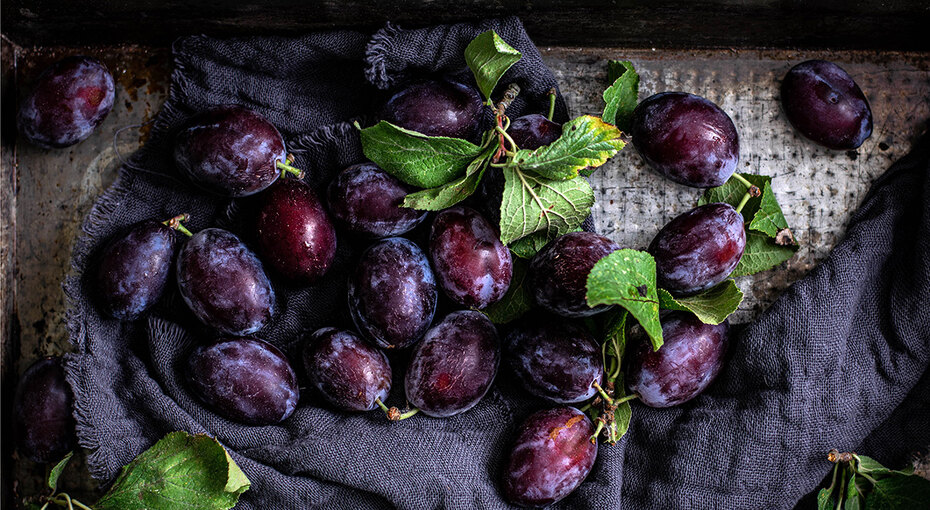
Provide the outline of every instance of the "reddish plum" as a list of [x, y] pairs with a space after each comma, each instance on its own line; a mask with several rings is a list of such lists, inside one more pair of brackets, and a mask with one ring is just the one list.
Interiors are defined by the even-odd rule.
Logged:
[[496, 328], [486, 316], [477, 311], [458, 311], [450, 314], [428, 331], [415, 348], [406, 373], [405, 384], [407, 399], [423, 413], [435, 417], [448, 417], [467, 411], [477, 404], [489, 389], [496, 375], [500, 359], [500, 345]]
[[400, 238], [388, 238], [368, 248], [359, 261], [354, 274], [350, 277], [348, 295], [349, 310], [357, 328], [364, 337], [379, 347], [388, 349], [408, 347], [417, 341], [429, 327], [436, 309], [438, 294], [435, 278], [424, 253], [411, 241]]
[[662, 317], [663, 345], [655, 352], [649, 341], [643, 337], [629, 357], [626, 379], [631, 390], [637, 393], [644, 404], [653, 407], [670, 407], [689, 401], [706, 389], [719, 373], [722, 367], [729, 340], [729, 325], [726, 321], [718, 325], [704, 324], [692, 314], [685, 312], [672, 312]]
[[508, 290], [512, 274], [512, 261], [510, 251], [500, 240], [495, 228], [476, 211], [468, 207], [458, 206], [440, 212], [434, 219], [429, 239], [429, 253], [438, 280], [446, 295], [455, 302], [468, 307], [480, 309], [500, 300]]
[[370, 411], [377, 407], [377, 400], [384, 402], [387, 398], [391, 387], [392, 373], [388, 359], [382, 351], [370, 345], [351, 332], [334, 328], [323, 328], [315, 332], [308, 340], [303, 351], [303, 361], [305, 370], [311, 385], [333, 406], [343, 411]]
[[348, 167], [339, 174], [329, 186], [327, 199], [331, 213], [340, 225], [350, 231], [377, 238], [400, 235], [410, 231], [426, 218], [427, 213], [402, 206], [405, 196], [416, 191], [414, 187], [408, 185], [383, 171], [380, 167], [372, 163], [363, 163]]
[[105, 65], [97, 59], [84, 56], [67, 57], [52, 65], [41, 74], [20, 106], [17, 117], [18, 130], [32, 144], [45, 148], [61, 148], [71, 146], [88, 137], [106, 117], [112, 108], [115, 97], [115, 84], [113, 78]]
[[590, 232], [572, 232], [554, 239], [535, 255], [531, 262], [528, 275], [529, 287], [537, 303], [544, 309], [565, 317], [584, 317], [605, 311], [609, 306], [602, 305], [592, 308], [588, 307], [586, 299], [587, 286], [587, 277], [596, 262], [619, 248], [617, 244], [602, 235]]
[[578, 488], [591, 471], [597, 456], [597, 446], [590, 440], [596, 428], [585, 414], [572, 407], [561, 407], [537, 412], [529, 417], [518, 429], [518, 435], [509, 457], [503, 476], [503, 493], [506, 500], [512, 504], [527, 507], [543, 507], [561, 500]]
[[57, 462], [75, 447], [75, 424], [72, 412], [72, 392], [66, 381], [61, 357], [47, 357], [37, 361], [26, 370], [20, 379], [15, 391], [12, 414], [15, 446], [22, 455], [41, 463]]
[[284, 354], [271, 344], [255, 338], [228, 338], [219, 340], [211, 345], [198, 347], [188, 359], [186, 375], [193, 392], [216, 413], [228, 419], [250, 425], [269, 425], [281, 422], [293, 413], [300, 397], [296, 375]]
[[305, 284], [315, 284], [325, 275], [332, 263], [336, 253], [337, 241], [334, 228], [324, 207], [314, 191], [302, 181], [295, 179], [282, 179], [260, 195], [255, 227], [255, 235], [258, 251], [263, 260], [281, 275], [290, 280]]
[[256, 332], [270, 320], [275, 310], [275, 296], [274, 291], [259, 259], [233, 233], [217, 228], [207, 228], [195, 234], [179, 253], [177, 261], [177, 277], [179, 289], [184, 300], [197, 317], [205, 324], [230, 335], [246, 335]]
[[647, 250], [655, 257], [659, 287], [663, 288], [676, 295], [694, 294], [714, 286], [726, 279], [739, 263], [745, 249], [746, 239], [743, 216], [727, 203], [714, 203], [695, 208], [673, 219], [660, 230]]
[[739, 160], [739, 143], [737, 131], [730, 117], [714, 103], [702, 97], [681, 92], [665, 92], [651, 96], [640, 103], [634, 111], [631, 130], [632, 142], [645, 161], [659, 173], [676, 182], [690, 186], [704, 188], [719, 186], [726, 182], [735, 171]]

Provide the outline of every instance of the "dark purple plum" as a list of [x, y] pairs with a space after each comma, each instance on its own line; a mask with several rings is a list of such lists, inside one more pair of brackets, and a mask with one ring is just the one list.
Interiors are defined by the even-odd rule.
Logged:
[[17, 122], [20, 133], [32, 144], [45, 148], [61, 148], [71, 146], [89, 137], [110, 112], [115, 100], [115, 84], [112, 76], [105, 65], [97, 59], [84, 56], [74, 56], [58, 61], [41, 74], [19, 108]]
[[223, 105], [197, 114], [177, 133], [174, 148], [175, 162], [180, 171], [199, 187], [210, 192], [227, 197], [241, 197], [251, 195], [268, 188], [285, 171], [301, 174], [299, 170], [293, 169], [286, 164], [286, 149], [282, 136], [272, 123], [256, 112], [237, 105]]
[[36, 462], [44, 463], [57, 462], [75, 447], [75, 424], [72, 412], [72, 393], [66, 381], [61, 357], [46, 357], [35, 362], [26, 370], [20, 379], [14, 395], [12, 415], [15, 446], [20, 453]]
[[739, 159], [739, 143], [737, 131], [730, 117], [714, 103], [702, 97], [682, 92], [665, 92], [651, 96], [640, 103], [634, 110], [631, 130], [632, 142], [645, 161], [654, 169], [671, 180], [689, 186], [703, 188], [719, 186], [725, 183], [736, 170]]
[[746, 237], [743, 216], [727, 203], [713, 203], [695, 208], [674, 218], [660, 230], [647, 250], [655, 257], [659, 287], [663, 288], [676, 295], [690, 295], [712, 287], [726, 279], [736, 267], [745, 251]]
[[380, 167], [372, 163], [363, 163], [348, 167], [339, 174], [329, 186], [327, 198], [330, 210], [338, 223], [349, 231], [378, 238], [400, 235], [410, 231], [426, 218], [427, 213], [402, 206], [405, 196], [418, 190], [383, 171]]
[[470, 410], [487, 393], [496, 376], [500, 359], [500, 344], [496, 328], [486, 316], [479, 312], [467, 310], [451, 313], [427, 332], [423, 339], [415, 347], [405, 376], [405, 390], [408, 401], [426, 415], [434, 417], [448, 417]]
[[391, 389], [392, 373], [388, 359], [383, 352], [367, 343], [351, 332], [334, 328], [323, 328], [313, 333], [303, 348], [303, 361], [305, 370], [311, 385], [333, 406], [344, 411], [369, 411], [378, 407], [377, 401], [385, 402]]
[[177, 261], [177, 274], [178, 286], [184, 300], [197, 317], [205, 324], [228, 334], [240, 336], [256, 332], [270, 320], [275, 310], [275, 296], [274, 291], [259, 259], [233, 233], [217, 228], [207, 228], [195, 234], [179, 253]]
[[100, 258], [94, 284], [103, 309], [109, 316], [121, 320], [134, 320], [155, 304], [161, 297], [167, 284], [181, 236], [176, 229], [182, 217], [178, 217], [167, 224], [154, 220], [143, 221], [134, 225], [125, 233], [111, 242], [104, 250]]
[[591, 471], [597, 456], [597, 446], [589, 440], [594, 435], [595, 427], [585, 414], [572, 407], [562, 407], [535, 412], [518, 428], [518, 434], [504, 471], [502, 487], [504, 497], [509, 503], [525, 507], [543, 507], [561, 500], [578, 488]]
[[483, 106], [481, 98], [476, 90], [463, 84], [446, 79], [417, 82], [408, 86], [391, 97], [385, 105], [382, 114], [382, 119], [400, 127], [418, 132], [428, 136], [452, 137], [472, 140], [477, 134]]
[[530, 264], [528, 275], [529, 288], [537, 303], [544, 309], [565, 317], [583, 317], [606, 311], [610, 306], [603, 305], [592, 308], [588, 307], [586, 299], [587, 277], [596, 262], [619, 248], [617, 244], [602, 235], [590, 232], [576, 232], [563, 235], [550, 242], [534, 256]]
[[186, 376], [194, 394], [216, 413], [230, 420], [250, 425], [269, 425], [281, 422], [294, 413], [299, 399], [299, 389], [296, 375], [284, 354], [276, 347], [262, 340], [251, 338], [225, 338], [211, 345], [197, 347], [188, 359]]
[[781, 85], [781, 97], [783, 108], [791, 124], [804, 136], [818, 144], [834, 150], [850, 150], [858, 148], [872, 133], [873, 121], [870, 105], [859, 87], [847, 72], [834, 63], [821, 60], [809, 60], [794, 66], [787, 74]]
[[547, 119], [544, 115], [538, 114], [530, 114], [514, 119], [507, 130], [507, 132], [511, 137], [520, 149], [533, 150], [552, 143], [562, 135], [562, 126]]
[[505, 341], [505, 356], [509, 364], [526, 389], [532, 394], [559, 403], [578, 403], [589, 399], [597, 393], [594, 383], [603, 384], [604, 370], [600, 347], [590, 333], [583, 326], [564, 320], [544, 320], [532, 319], [523, 321], [508, 334]]
[[408, 347], [417, 341], [429, 327], [436, 309], [438, 294], [435, 278], [425, 254], [412, 242], [402, 238], [388, 238], [368, 248], [361, 257], [354, 273], [349, 280], [348, 300], [350, 313], [356, 326], [364, 337], [379, 347], [388, 349]]
[[655, 352], [647, 338], [642, 338], [629, 357], [626, 378], [631, 390], [639, 395], [641, 401], [648, 406], [661, 408], [679, 405], [692, 399], [705, 390], [721, 370], [729, 339], [729, 326], [727, 320], [718, 325], [704, 324], [692, 314], [685, 312], [672, 312], [662, 317], [663, 345]]
[[256, 217], [255, 230], [256, 246], [262, 260], [281, 275], [290, 280], [305, 284], [313, 284], [320, 280], [330, 268], [336, 253], [337, 241], [334, 228], [327, 212], [314, 191], [303, 181], [285, 178], [276, 183], [258, 197], [259, 203]]
[[468, 307], [480, 309], [500, 300], [508, 290], [512, 274], [512, 261], [510, 251], [500, 240], [496, 230], [476, 211], [467, 207], [457, 206], [438, 213], [433, 222], [429, 239], [429, 254], [439, 283], [447, 296], [455, 302]]

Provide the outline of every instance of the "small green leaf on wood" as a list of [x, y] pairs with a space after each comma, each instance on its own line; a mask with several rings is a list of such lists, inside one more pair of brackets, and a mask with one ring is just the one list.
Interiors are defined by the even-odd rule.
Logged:
[[637, 320], [651, 340], [656, 351], [663, 343], [661, 325], [659, 319], [659, 299], [657, 293], [655, 259], [648, 253], [624, 248], [608, 255], [597, 262], [589, 273], [587, 281], [587, 303], [591, 307], [603, 304], [619, 305], [626, 309]]
[[465, 60], [474, 75], [479, 88], [486, 99], [490, 99], [492, 93], [497, 84], [506, 71], [522, 57], [521, 53], [509, 45], [494, 31], [490, 30], [481, 34], [471, 41], [465, 50]]
[[172, 432], [126, 465], [109, 491], [94, 506], [95, 510], [166, 510], [180, 508], [203, 510], [228, 509], [236, 505], [240, 495], [250, 488], [249, 480], [224, 449], [215, 439], [202, 434], [190, 435], [185, 432]]
[[720, 324], [731, 314], [737, 310], [743, 298], [743, 294], [731, 278], [695, 296], [676, 298], [663, 288], [658, 290], [660, 309], [688, 311], [692, 313], [705, 324]]
[[769, 237], [765, 234], [747, 230], [746, 239], [746, 244], [742, 258], [730, 276], [735, 277], [749, 275], [770, 269], [790, 259], [798, 251], [798, 246], [793, 244], [784, 246], [777, 244], [775, 239]]
[[576, 178], [582, 169], [599, 167], [625, 147], [625, 143], [620, 138], [622, 134], [619, 129], [597, 117], [589, 116], [580, 116], [563, 125], [562, 136], [552, 143], [534, 150], [520, 149], [513, 157], [511, 165], [525, 172], [530, 172], [544, 178], [556, 180], [566, 180]]
[[409, 194], [405, 197], [403, 205], [404, 207], [422, 210], [438, 211], [455, 205], [472, 195], [480, 182], [496, 147], [491, 147], [479, 156], [468, 165], [465, 175], [439, 187], [426, 189]]
[[69, 452], [65, 457], [60, 460], [50, 471], [47, 481], [48, 486], [54, 494], [57, 490], [58, 481], [63, 471], [73, 456], [73, 452]]
[[356, 123], [361, 131], [361, 139], [363, 151], [366, 157], [390, 174], [408, 184], [423, 188], [432, 188], [441, 186], [464, 174], [468, 166], [483, 152], [481, 147], [463, 139], [444, 137], [432, 137], [396, 126], [386, 121], [381, 121], [376, 125], [363, 129]]
[[[735, 177], [731, 177], [727, 182], [720, 186], [708, 189], [701, 197], [698, 202], [698, 206], [720, 202], [727, 203], [734, 207], [737, 207], [747, 192], [747, 188], [745, 184], [740, 181]], [[759, 208], [762, 198], [762, 196], [750, 198], [741, 211], [747, 224], [751, 222], [756, 212]], [[771, 182], [771, 177], [753, 174], [738, 174], [760, 189], [760, 191], [764, 189], [765, 185]]]
[[516, 257], [513, 261], [513, 269], [510, 286], [501, 300], [493, 303], [481, 311], [495, 324], [505, 324], [519, 318], [531, 309], [533, 305], [531, 297], [525, 285], [525, 280], [529, 262]]
[[639, 76], [636, 72], [631, 62], [613, 60], [608, 62], [608, 78], [611, 85], [603, 92], [603, 97], [606, 104], [602, 117], [605, 122], [616, 125], [621, 131], [629, 131], [632, 120], [632, 114], [638, 102]]
[[516, 168], [502, 167], [505, 182], [501, 205], [500, 235], [501, 241], [507, 244], [536, 232], [546, 232], [553, 237], [567, 233], [579, 228], [590, 213], [590, 209], [594, 202], [594, 195], [589, 183], [585, 179], [551, 180], [525, 173]]

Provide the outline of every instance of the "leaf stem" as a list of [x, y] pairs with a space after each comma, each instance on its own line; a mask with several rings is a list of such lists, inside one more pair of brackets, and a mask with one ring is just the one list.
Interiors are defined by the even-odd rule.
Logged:
[[168, 220], [161, 222], [163, 224], [188, 236], [188, 237], [192, 237], [193, 233], [184, 226], [181, 222], [189, 220], [189, 214], [185, 213], [176, 216]]
[[843, 499], [845, 494], [846, 479], [845, 475], [840, 478], [840, 490], [838, 494], [836, 510], [841, 510], [842, 506]]
[[548, 94], [549, 98], [549, 108], [547, 118], [551, 122], [554, 115], [555, 102], [556, 98], [556, 90], [553, 86], [550, 90]]
[[753, 185], [752, 183], [738, 173], [733, 173], [733, 178], [734, 178], [743, 184], [748, 188], [752, 187]]
[[288, 155], [287, 162], [277, 161], [276, 166], [281, 172], [281, 176], [282, 178], [286, 177], [288, 173], [293, 175], [299, 179], [303, 179], [305, 174], [303, 170], [294, 167], [289, 164], [292, 160], [292, 156]]
[[[507, 133], [505, 129], [500, 126], [495, 126], [495, 130], [499, 132], [507, 141], [510, 145], [513, 153], [518, 152], [519, 148], [511, 136]], [[512, 157], [512, 153], [507, 155]]]
[[634, 394], [628, 395], [619, 399], [618, 399], [613, 402], [616, 406], [617, 405], [630, 401], [637, 399], [639, 395], [635, 393]]

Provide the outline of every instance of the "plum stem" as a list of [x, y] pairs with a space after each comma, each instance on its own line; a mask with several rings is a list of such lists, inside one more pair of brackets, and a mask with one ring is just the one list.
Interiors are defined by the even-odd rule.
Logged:
[[597, 425], [596, 429], [593, 434], [590, 438], [590, 442], [594, 445], [597, 441], [598, 436], [604, 428], [605, 424], [605, 420], [601, 418], [597, 418]]
[[592, 386], [596, 388], [600, 396], [604, 399], [607, 404], [613, 404], [614, 402], [613, 400], [600, 385], [596, 381], [592, 383]]
[[413, 408], [402, 413], [397, 407], [392, 407], [388, 408], [379, 398], [375, 399], [376, 404], [380, 407], [390, 421], [400, 421], [411, 417], [415, 415], [419, 412], [419, 408]]
[[747, 191], [738, 205], [735, 209], [737, 213], [740, 213], [743, 208], [748, 202], [752, 195], [751, 193]]
[[508, 153], [511, 157], [513, 153], [518, 152], [519, 148], [511, 136], [507, 133], [505, 129], [499, 126], [495, 126], [495, 130], [497, 130], [507, 141], [511, 145], [512, 153]]
[[192, 238], [193, 233], [185, 227], [181, 222], [189, 220], [189, 214], [183, 213], [161, 223]]
[[761, 190], [755, 185], [738, 173], [734, 173], [733, 178], [745, 185], [750, 196], [755, 197], [761, 196]]
[[554, 115], [555, 102], [556, 98], [556, 90], [554, 87], [549, 90], [548, 96], [549, 98], [549, 106], [547, 118], [551, 122]]
[[293, 175], [299, 179], [303, 179], [305, 174], [303, 170], [294, 167], [288, 164], [292, 162], [293, 158], [291, 155], [287, 155], [287, 162], [277, 161], [276, 164], [277, 168], [281, 171], [281, 177], [284, 178], [289, 173]]

